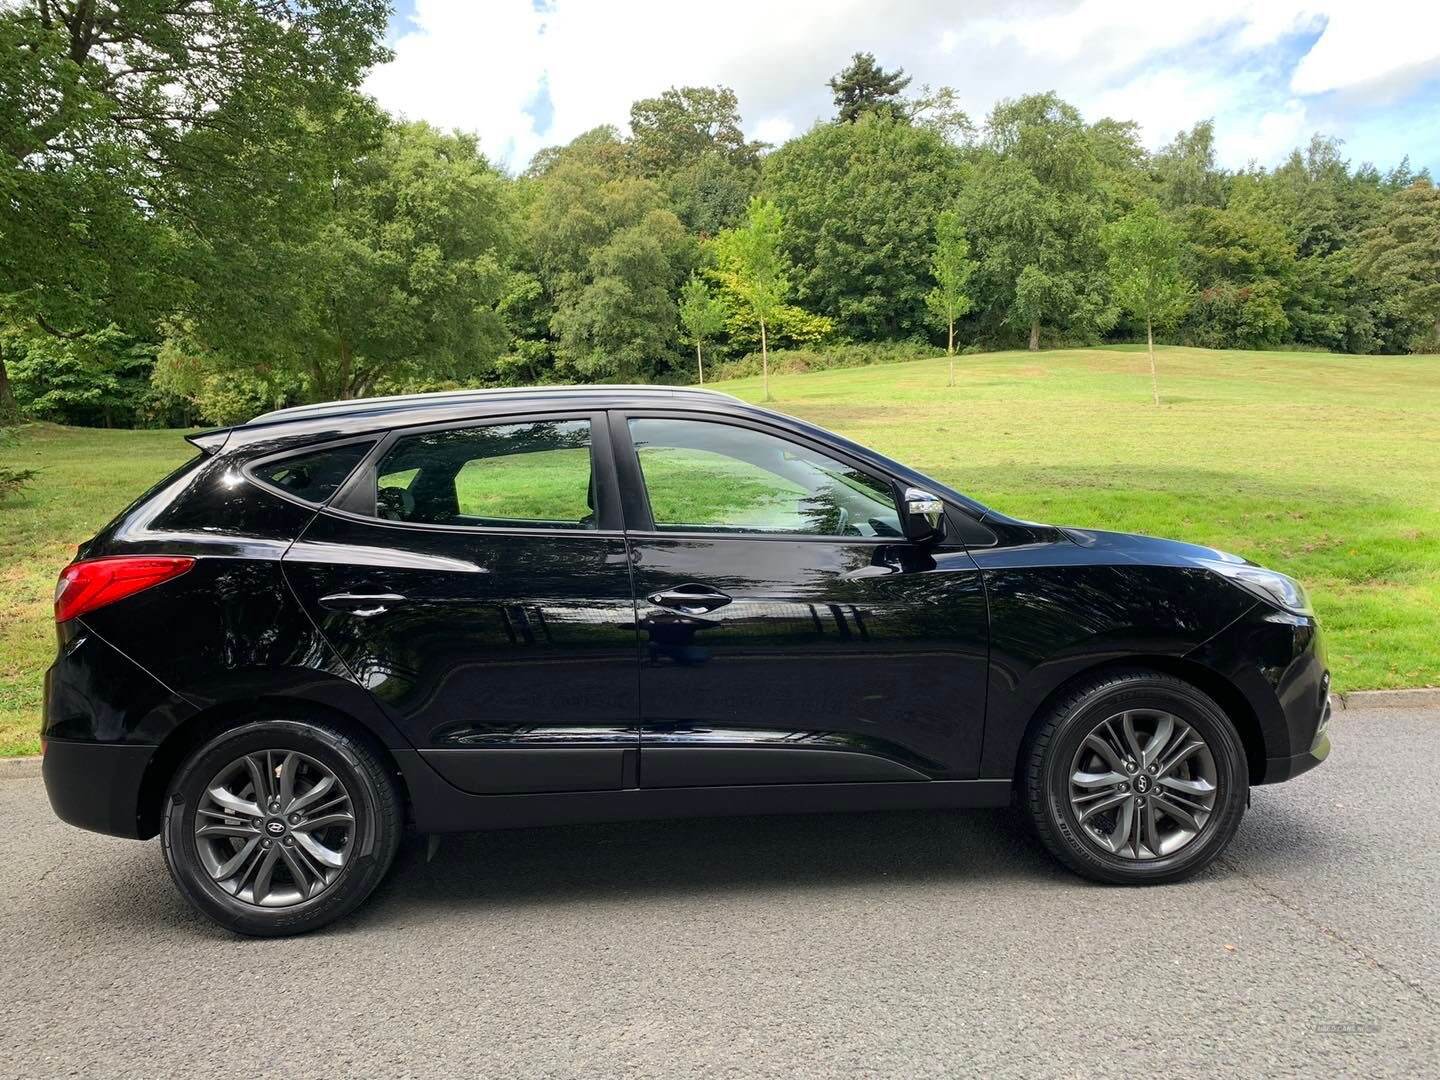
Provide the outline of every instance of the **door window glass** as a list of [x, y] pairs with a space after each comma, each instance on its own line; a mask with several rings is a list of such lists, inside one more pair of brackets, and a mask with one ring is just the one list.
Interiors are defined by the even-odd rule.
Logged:
[[808, 534], [833, 536], [898, 537], [902, 534], [894, 498], [887, 484], [825, 455], [767, 433], [721, 423], [674, 419], [636, 418], [629, 421], [656, 528], [667, 531], [711, 531]]
[[595, 528], [590, 427], [588, 420], [556, 420], [499, 424], [419, 434], [398, 439], [377, 465], [377, 516], [390, 520], [432, 524], [507, 527], [578, 529]]
[[254, 478], [305, 501], [323, 503], [331, 497], [373, 445], [373, 441], [345, 444], [299, 454], [255, 466], [252, 471]]

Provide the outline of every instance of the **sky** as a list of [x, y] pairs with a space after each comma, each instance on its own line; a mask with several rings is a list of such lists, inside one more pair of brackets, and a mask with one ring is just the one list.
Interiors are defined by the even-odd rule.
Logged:
[[625, 129], [631, 102], [674, 86], [723, 84], [736, 90], [747, 136], [776, 144], [834, 115], [827, 81], [857, 51], [872, 51], [885, 68], [904, 67], [913, 85], [952, 86], [972, 117], [979, 122], [998, 99], [1054, 89], [1092, 121], [1106, 116], [1139, 122], [1146, 145], [1156, 149], [1199, 120], [1214, 118], [1221, 166], [1274, 165], [1318, 131], [1344, 140], [1344, 156], [1388, 169], [1404, 156], [1440, 175], [1440, 0], [1185, 0], [1165, 2], [1042, 0], [1019, 3], [994, 0], [728, 0], [723, 4], [665, 0], [398, 0], [389, 35], [395, 60], [373, 71], [365, 88], [387, 108], [405, 117], [476, 132], [490, 160], [518, 172], [534, 153], [606, 122]]

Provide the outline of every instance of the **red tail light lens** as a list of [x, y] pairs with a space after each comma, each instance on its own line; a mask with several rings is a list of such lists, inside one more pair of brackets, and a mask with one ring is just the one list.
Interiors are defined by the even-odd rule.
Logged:
[[87, 613], [187, 572], [196, 561], [190, 557], [152, 556], [115, 556], [74, 563], [62, 570], [55, 592], [55, 619], [58, 624]]

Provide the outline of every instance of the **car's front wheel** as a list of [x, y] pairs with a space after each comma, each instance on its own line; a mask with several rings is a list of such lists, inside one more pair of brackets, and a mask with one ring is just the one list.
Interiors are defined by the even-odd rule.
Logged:
[[1175, 881], [1196, 873], [1219, 856], [1238, 828], [1248, 797], [1248, 771], [1243, 745], [1233, 723], [1212, 699], [1185, 681], [1160, 673], [1133, 671], [1104, 675], [1073, 689], [1043, 718], [1028, 746], [1020, 777], [1024, 802], [1040, 839], [1057, 858], [1086, 877], [1114, 884], [1145, 884]]
[[351, 911], [372, 892], [392, 863], [400, 839], [401, 815], [395, 783], [372, 749], [339, 731], [304, 720], [270, 719], [253, 721], [225, 732], [190, 754], [173, 777], [166, 800], [161, 835], [165, 860], [180, 891], [200, 912], [233, 931], [258, 937], [297, 934], [318, 928]]

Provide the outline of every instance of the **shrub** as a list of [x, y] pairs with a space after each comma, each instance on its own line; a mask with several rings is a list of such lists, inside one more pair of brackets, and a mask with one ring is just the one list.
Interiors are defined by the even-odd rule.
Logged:
[[[942, 354], [943, 350], [923, 342], [904, 341], [868, 343], [843, 343], [817, 348], [772, 349], [769, 354], [771, 374], [794, 374], [812, 371], [857, 367], [933, 358]], [[761, 354], [757, 351], [732, 360], [715, 364], [712, 377], [716, 380], [758, 376], [761, 372]]]

